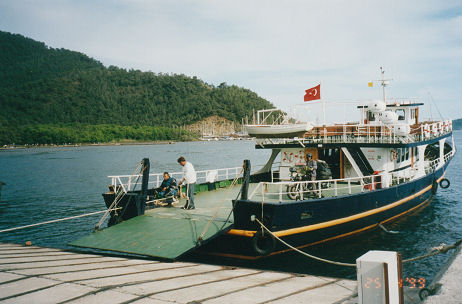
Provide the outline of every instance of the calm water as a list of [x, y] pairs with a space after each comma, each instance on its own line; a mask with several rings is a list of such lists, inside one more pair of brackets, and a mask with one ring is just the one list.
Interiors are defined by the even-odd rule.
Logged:
[[[183, 155], [194, 164], [197, 170], [240, 166], [244, 158], [250, 159], [253, 166], [264, 165], [271, 151], [265, 150], [256, 150], [252, 141], [231, 141], [229, 142], [192, 142], [169, 145], [111, 146], [23, 149], [0, 151], [0, 180], [8, 184], [3, 188], [0, 203], [0, 229], [13, 227], [96, 211], [105, 209], [101, 194], [105, 191], [109, 181], [107, 175], [130, 174], [142, 158], [149, 157], [151, 161], [151, 172], [174, 171], [182, 171], [176, 162], [178, 156]], [[458, 179], [462, 164], [462, 155], [458, 152], [446, 173], [451, 182], [451, 188], [439, 190], [431, 205], [397, 222], [387, 225], [388, 229], [399, 230], [400, 234], [388, 234], [380, 230], [375, 230], [356, 237], [306, 249], [310, 253], [330, 259], [354, 263], [356, 258], [369, 250], [397, 250], [406, 258], [423, 254], [430, 248], [443, 242], [448, 244], [462, 238], [462, 183]], [[0, 234], [0, 242], [24, 243], [30, 239], [34, 245], [67, 248], [68, 242], [91, 232], [94, 225], [99, 221], [99, 215], [69, 221]], [[239, 262], [224, 260], [200, 258], [202, 262], [233, 264], [242, 266], [341, 277], [355, 278], [355, 269], [328, 265], [310, 260], [295, 253], [291, 253], [256, 262]], [[404, 265], [404, 275], [410, 277], [423, 277], [429, 282], [451, 255], [447, 254], [433, 257], [417, 262]], [[462, 150], [462, 131], [455, 132], [457, 149]]]

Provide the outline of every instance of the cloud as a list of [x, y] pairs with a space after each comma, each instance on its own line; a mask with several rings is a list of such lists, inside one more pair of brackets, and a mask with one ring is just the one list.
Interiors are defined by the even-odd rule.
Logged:
[[440, 110], [446, 116], [462, 117], [462, 110], [453, 110], [461, 95], [462, 35], [462, 6], [456, 1], [336, 1], [186, 1], [146, 1], [140, 0], [102, 1], [6, 1], [0, 3], [0, 29], [27, 35], [55, 47], [63, 47], [84, 52], [108, 65], [112, 64], [128, 68], [195, 75], [211, 83], [227, 82], [250, 88], [279, 106], [301, 103], [304, 90], [322, 81], [324, 97], [329, 100], [355, 100], [380, 98], [380, 90], [367, 88], [366, 82], [379, 77], [379, 67], [383, 66], [393, 81], [389, 89], [389, 96], [427, 98], [429, 90], [441, 106]]

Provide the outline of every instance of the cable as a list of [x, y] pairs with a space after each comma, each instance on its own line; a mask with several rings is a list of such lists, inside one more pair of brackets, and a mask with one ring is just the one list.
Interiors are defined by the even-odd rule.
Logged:
[[[52, 220], [33, 224], [17, 227], [0, 230], [0, 233], [18, 230], [27, 228], [32, 227], [48, 224], [64, 221], [79, 218], [98, 214], [103, 213], [109, 211], [108, 210], [102, 210], [104, 211], [99, 211], [70, 217]], [[112, 211], [117, 210], [122, 208], [118, 207], [120, 208], [110, 209], [109, 210], [110, 211]]]
[[265, 226], [263, 224], [259, 219], [255, 218], [255, 222], [256, 220], [261, 226], [264, 230], [265, 230], [272, 236], [283, 244], [290, 248], [291, 249], [303, 255], [316, 260], [331, 264], [342, 266], [352, 267], [356, 267], [356, 264], [339, 262], [326, 259], [315, 256], [307, 253], [287, 243], [274, 234]]
[[[273, 237], [289, 248], [303, 255], [316, 260], [331, 264], [342, 266], [352, 267], [356, 267], [356, 264], [339, 262], [326, 259], [315, 256], [307, 253], [289, 244], [277, 236], [265, 226], [263, 224], [258, 218], [255, 218], [255, 221], [259, 223], [264, 230], [265, 230]], [[448, 251], [452, 249], [456, 249], [460, 245], [462, 244], [462, 238], [451, 245], [441, 244], [440, 246], [432, 248], [432, 250], [430, 253], [416, 257], [404, 260], [401, 262], [404, 263], [415, 261], [422, 259], [442, 253], [446, 253]]]

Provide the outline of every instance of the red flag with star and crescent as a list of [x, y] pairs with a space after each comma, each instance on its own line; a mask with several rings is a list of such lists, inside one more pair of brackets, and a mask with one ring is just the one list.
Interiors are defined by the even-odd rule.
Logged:
[[308, 101], [320, 99], [320, 84], [316, 86], [307, 90], [306, 89], [306, 93], [304, 96], [304, 100], [305, 102]]

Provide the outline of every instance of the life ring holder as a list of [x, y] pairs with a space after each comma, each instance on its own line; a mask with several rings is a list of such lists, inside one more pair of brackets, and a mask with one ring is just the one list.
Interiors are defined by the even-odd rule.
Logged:
[[261, 256], [264, 256], [269, 254], [273, 252], [275, 248], [276, 242], [274, 238], [267, 233], [265, 234], [260, 230], [256, 232], [251, 240], [252, 247], [257, 254]]
[[396, 160], [398, 157], [398, 152], [394, 149], [393, 148], [390, 152], [390, 156], [391, 160]]
[[439, 185], [442, 189], [447, 189], [450, 185], [450, 181], [446, 178], [444, 178], [440, 180]]
[[282, 160], [288, 162], [288, 163], [292, 163], [294, 160], [294, 154], [291, 152], [289, 153], [286, 151], [283, 152], [283, 156]]

